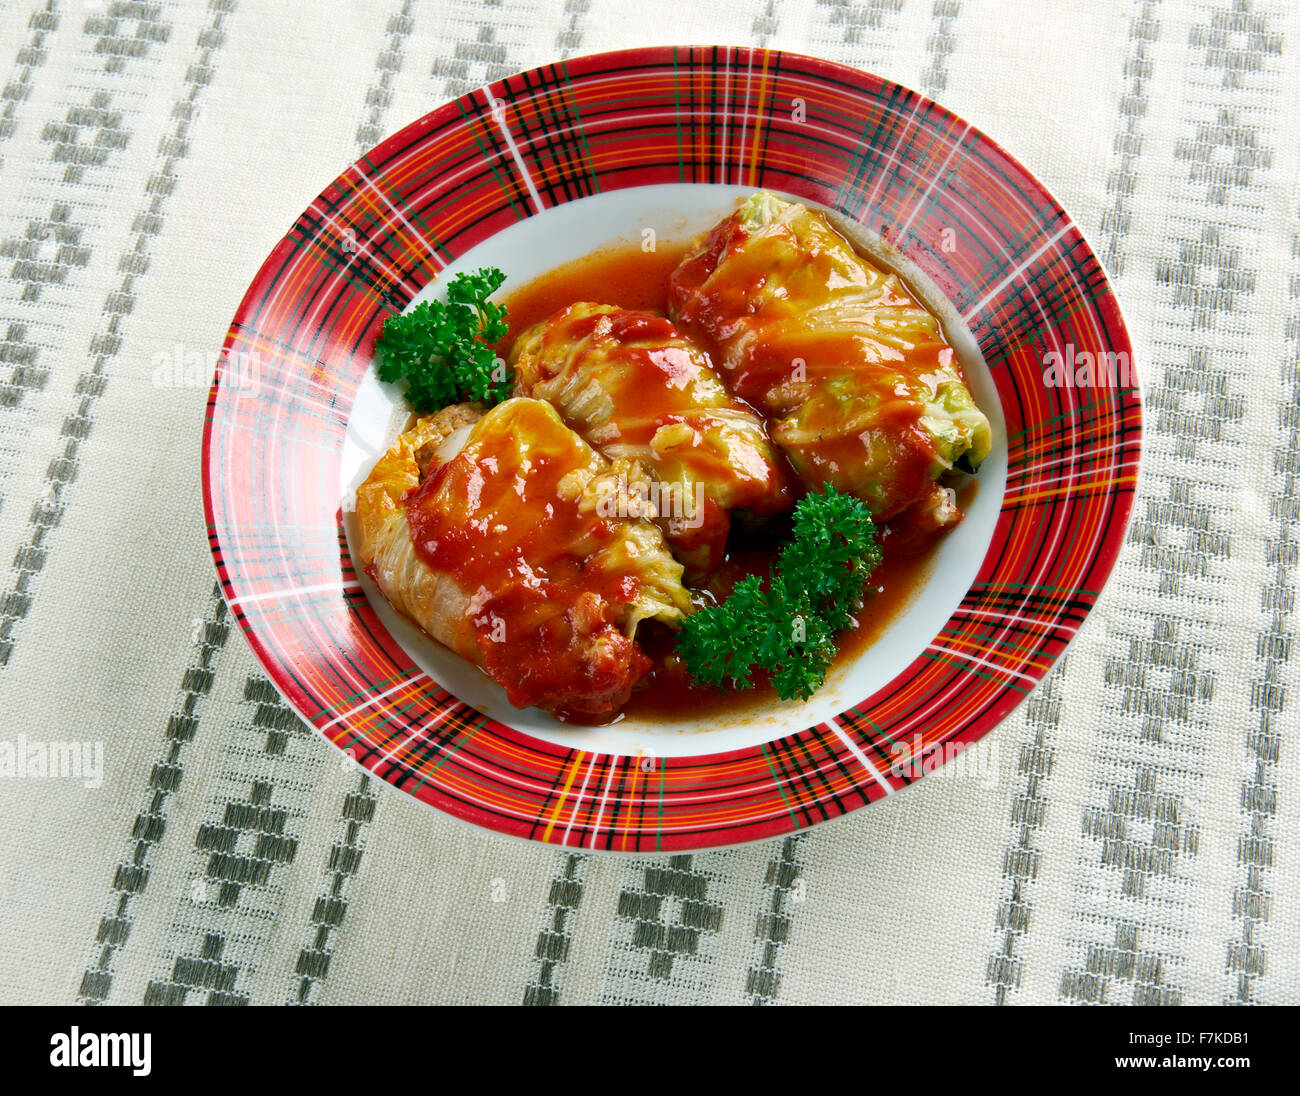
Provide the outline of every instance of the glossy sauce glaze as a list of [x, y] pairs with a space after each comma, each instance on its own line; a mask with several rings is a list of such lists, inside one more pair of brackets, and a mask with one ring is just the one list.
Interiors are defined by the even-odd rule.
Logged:
[[[670, 277], [691, 246], [683, 241], [644, 253], [637, 244], [605, 249], [555, 269], [502, 296], [508, 310], [509, 334], [496, 349], [508, 358], [515, 339], [525, 330], [579, 300], [664, 312], [668, 298]], [[706, 730], [709, 721], [779, 700], [773, 688], [758, 674], [754, 688], [726, 692], [692, 684], [674, 650], [674, 631], [662, 625], [647, 621], [638, 629], [637, 642], [653, 665], [636, 685], [619, 718], [628, 716], [653, 722], [695, 720]], [[885, 559], [872, 576], [864, 605], [855, 615], [856, 626], [840, 636], [836, 668], [854, 661], [905, 609], [928, 578], [939, 538], [926, 538], [924, 549], [918, 552], [907, 529], [883, 527], [881, 541]], [[759, 526], [734, 521], [723, 562], [704, 588], [705, 599], [722, 600], [739, 579], [752, 572], [765, 576], [788, 534], [788, 519], [777, 518]], [[972, 499], [977, 486], [972, 479], [958, 492], [962, 508]], [[786, 464], [784, 470], [793, 482], [798, 479]]]
[[615, 624], [640, 591], [637, 577], [624, 567], [600, 567], [600, 556], [633, 532], [626, 520], [598, 518], [582, 512], [573, 491], [565, 491], [565, 477], [595, 475], [603, 462], [543, 403], [520, 400], [498, 406], [480, 421], [461, 452], [431, 473], [409, 496], [407, 514], [415, 553], [434, 571], [455, 574], [463, 588], [475, 591], [473, 624], [480, 665], [504, 688], [515, 707], [541, 706], [569, 719], [603, 718], [619, 707], [648, 663]]
[[869, 501], [873, 513], [889, 519], [928, 494], [937, 453], [934, 439], [924, 426], [933, 384], [956, 367], [956, 356], [937, 319], [921, 306], [898, 277], [861, 256], [818, 215], [805, 210], [787, 222], [789, 212], [752, 235], [740, 211], [716, 225], [702, 245], [669, 279], [669, 301], [679, 326], [694, 336], [713, 339], [714, 359], [733, 391], [769, 416], [769, 428], [807, 485], [818, 488], [826, 482]]
[[734, 508], [769, 514], [791, 510], [794, 498], [779, 456], [760, 417], [748, 406], [730, 395], [702, 346], [680, 335], [670, 320], [654, 311], [578, 301], [518, 335], [511, 353], [516, 393], [549, 401], [579, 435], [609, 457], [639, 460], [659, 487], [671, 488], [671, 494], [656, 494], [657, 520], [678, 559], [686, 566], [688, 578], [703, 578], [720, 562]]
[[516, 338], [529, 327], [546, 319], [576, 301], [586, 300], [631, 309], [648, 309], [663, 312], [667, 301], [669, 277], [689, 249], [689, 242], [659, 245], [655, 251], [644, 252], [636, 245], [617, 246], [597, 251], [580, 259], [553, 269], [518, 288], [510, 288], [503, 298], [508, 310], [509, 333], [497, 348], [507, 358]]

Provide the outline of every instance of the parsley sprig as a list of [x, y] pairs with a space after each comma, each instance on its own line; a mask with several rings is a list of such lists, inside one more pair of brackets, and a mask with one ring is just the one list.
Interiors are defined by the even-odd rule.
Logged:
[[859, 499], [839, 493], [828, 484], [823, 493], [806, 495], [795, 507], [792, 539], [783, 547], [765, 586], [757, 574], [741, 580], [722, 604], [703, 608], [683, 620], [676, 649], [694, 681], [720, 687], [750, 688], [755, 670], [767, 671], [780, 699], [808, 699], [822, 684], [836, 654], [835, 633], [852, 623], [851, 614], [859, 608], [867, 580], [883, 558], [869, 510]]
[[387, 317], [378, 344], [377, 372], [381, 380], [392, 382], [407, 380], [407, 400], [419, 413], [428, 413], [457, 402], [477, 401], [492, 405], [509, 397], [513, 384], [512, 375], [490, 345], [506, 336], [506, 308], [487, 299], [503, 284], [506, 275], [498, 269], [489, 267], [457, 275], [447, 285], [447, 300], [426, 300], [407, 313]]

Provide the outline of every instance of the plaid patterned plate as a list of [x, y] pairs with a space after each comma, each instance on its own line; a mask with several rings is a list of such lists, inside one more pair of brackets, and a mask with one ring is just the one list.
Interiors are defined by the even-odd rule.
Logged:
[[[661, 47], [590, 56], [515, 75], [439, 108], [382, 143], [342, 174], [301, 215], [258, 273], [232, 321], [209, 400], [203, 443], [205, 511], [218, 578], [231, 609], [271, 678], [300, 715], [358, 763], [425, 804], [500, 833], [574, 848], [642, 853], [710, 848], [781, 835], [846, 813], [905, 786], [990, 731], [1039, 682], [1082, 624], [1114, 564], [1130, 515], [1139, 464], [1142, 412], [1129, 338], [1105, 273], [1077, 227], [1035, 178], [988, 138], [932, 101], [880, 78], [813, 58], [759, 49]], [[821, 718], [790, 705], [791, 725], [733, 749], [704, 732], [660, 755], [600, 746], [603, 737], [538, 733], [523, 717], [486, 714], [441, 686], [394, 637], [365, 595], [349, 554], [343, 526], [341, 452], [382, 319], [405, 306], [449, 265], [510, 228], [583, 198], [683, 184], [765, 187], [823, 204], [894, 246], [946, 300], [980, 347], [1005, 425], [1005, 489], [990, 499], [986, 549], [910, 662], [877, 687]]]

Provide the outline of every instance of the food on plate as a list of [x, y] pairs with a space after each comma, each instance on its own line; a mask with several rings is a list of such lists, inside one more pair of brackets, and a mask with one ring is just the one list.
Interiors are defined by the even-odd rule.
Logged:
[[455, 404], [417, 421], [382, 458], [357, 492], [360, 563], [392, 605], [438, 641], [483, 668], [516, 707], [536, 706], [575, 721], [606, 718], [620, 707], [651, 663], [635, 642], [638, 625], [647, 618], [675, 626], [691, 608], [690, 596], [681, 583], [682, 567], [671, 557], [659, 528], [644, 516], [605, 516], [610, 499], [644, 474], [628, 462], [606, 460], [569, 429], [546, 402], [516, 397], [484, 413], [477, 405]]
[[508, 397], [513, 386], [504, 361], [492, 350], [492, 344], [507, 335], [506, 309], [488, 299], [502, 284], [506, 276], [495, 267], [457, 275], [448, 282], [447, 300], [425, 300], [406, 313], [387, 317], [378, 344], [377, 374], [382, 381], [406, 381], [406, 399], [417, 412], [430, 413], [457, 402], [497, 403]]
[[650, 500], [675, 556], [686, 565], [688, 577], [699, 578], [711, 572], [722, 558], [734, 508], [760, 517], [789, 510], [794, 501], [777, 453], [758, 414], [730, 395], [714, 370], [706, 351], [681, 335], [667, 318], [650, 311], [579, 301], [519, 334], [510, 357], [516, 393], [546, 400], [558, 410], [564, 421], [609, 459], [637, 460], [652, 476]]
[[791, 539], [782, 547], [765, 585], [757, 573], [740, 580], [724, 602], [702, 608], [683, 622], [677, 649], [692, 677], [703, 684], [741, 689], [752, 688], [755, 669], [767, 673], [780, 699], [807, 699], [821, 686], [837, 652], [836, 634], [854, 623], [851, 615], [861, 604], [866, 583], [882, 558], [874, 523], [864, 503], [829, 486], [824, 493], [804, 495], [795, 508]]
[[490, 267], [451, 278], [444, 297], [387, 319], [376, 347], [380, 379], [401, 383], [417, 416], [357, 490], [358, 561], [390, 603], [433, 638], [480, 667], [517, 707], [537, 706], [566, 721], [605, 722], [651, 698], [694, 715], [713, 691], [806, 700], [822, 685], [847, 636], [869, 636], [923, 572], [900, 564], [962, 518], [955, 489], [989, 455], [990, 421], [976, 405], [942, 326], [898, 275], [861, 256], [816, 210], [758, 191], [692, 246], [661, 255], [592, 255], [590, 270], [555, 270], [519, 297], [525, 319], [510, 321], [513, 305], [490, 300], [505, 281]]
[[952, 492], [939, 480], [951, 469], [974, 473], [991, 448], [990, 422], [976, 405], [938, 320], [921, 305], [898, 276], [866, 260], [816, 210], [759, 191], [715, 227], [671, 275], [668, 312], [683, 330], [709, 338], [717, 349], [715, 361], [733, 392], [768, 416], [772, 436], [809, 488], [830, 484], [865, 501], [877, 519], [886, 521], [910, 510], [909, 520], [935, 530], [961, 520]]

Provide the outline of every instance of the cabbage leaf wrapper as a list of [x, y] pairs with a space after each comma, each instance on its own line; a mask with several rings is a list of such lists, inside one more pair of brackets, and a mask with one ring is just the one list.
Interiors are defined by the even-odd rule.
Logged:
[[938, 322], [897, 275], [869, 262], [814, 209], [758, 191], [711, 231], [670, 276], [669, 314], [684, 331], [708, 340], [717, 351], [715, 361], [732, 392], [768, 416], [771, 434], [809, 489], [828, 483], [863, 500], [879, 521], [907, 513], [913, 524], [938, 528], [961, 520], [953, 492], [938, 481], [949, 471], [974, 472], [991, 450], [991, 425], [970, 394], [954, 350]]
[[578, 301], [520, 334], [511, 351], [517, 393], [548, 400], [571, 427], [609, 459], [639, 461], [651, 479], [649, 506], [675, 554], [686, 566], [688, 578], [699, 579], [715, 567], [722, 557], [734, 509], [762, 517], [791, 509], [794, 501], [780, 457], [756, 411], [730, 395], [704, 349], [682, 335], [667, 318], [654, 312]]
[[650, 618], [674, 627], [692, 607], [679, 564], [670, 554], [659, 527], [643, 517], [605, 516], [606, 500], [641, 473], [636, 467], [606, 460], [569, 429], [546, 402], [514, 397], [484, 413], [478, 405], [454, 405], [418, 419], [383, 456], [357, 492], [359, 562], [392, 605], [433, 638], [482, 668], [518, 707], [536, 706], [575, 722], [598, 722], [614, 715], [652, 664], [634, 639], [639, 622]]

